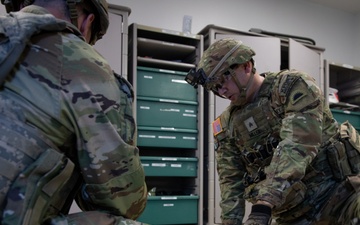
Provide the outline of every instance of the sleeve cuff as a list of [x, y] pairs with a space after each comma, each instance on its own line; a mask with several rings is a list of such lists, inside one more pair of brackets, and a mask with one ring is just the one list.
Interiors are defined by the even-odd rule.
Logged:
[[271, 213], [272, 211], [270, 207], [265, 205], [260, 204], [256, 204], [252, 206], [251, 214], [252, 213], [261, 213], [271, 216]]

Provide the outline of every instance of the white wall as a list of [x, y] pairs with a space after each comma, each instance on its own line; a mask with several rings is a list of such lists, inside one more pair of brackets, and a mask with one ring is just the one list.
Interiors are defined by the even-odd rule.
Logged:
[[216, 0], [118, 0], [108, 0], [109, 3], [125, 6], [131, 8], [131, 13], [129, 19], [129, 24], [134, 23], [178, 31], [182, 31], [182, 23], [184, 15], [188, 15], [192, 17], [192, 33], [196, 33], [209, 24], [234, 28], [243, 31], [247, 31], [251, 28], [259, 28], [265, 30], [282, 33], [307, 37], [314, 39], [317, 45], [326, 49], [324, 53], [324, 58], [337, 62], [350, 64], [356, 66], [360, 66], [360, 16], [301, 0], [226, 0], [222, 1]]
[[[178, 31], [182, 31], [183, 16], [188, 15], [192, 17], [192, 33], [196, 33], [209, 24], [214, 24], [220, 26], [230, 27], [238, 30], [247, 31], [251, 28], [259, 28], [265, 30], [287, 34], [303, 36], [311, 38], [315, 40], [318, 46], [325, 48], [324, 58], [336, 62], [349, 64], [360, 67], [360, 14], [356, 15], [346, 12], [338, 10], [301, 0], [225, 0], [223, 1], [215, 0], [108, 0], [109, 3], [125, 6], [131, 8], [131, 13], [129, 19], [129, 24], [134, 23], [172, 30]], [[0, 6], [0, 14], [5, 14], [5, 8]]]
[[357, 62], [357, 64], [353, 64], [359, 66], [360, 64], [359, 56], [360, 54], [360, 13], [356, 15], [356, 20], [353, 21], [356, 21], [356, 25], [354, 29], [356, 30], [355, 40], [357, 40], [356, 44], [356, 48], [355, 46], [354, 51], [357, 53], [354, 56], [354, 60], [358, 61]]

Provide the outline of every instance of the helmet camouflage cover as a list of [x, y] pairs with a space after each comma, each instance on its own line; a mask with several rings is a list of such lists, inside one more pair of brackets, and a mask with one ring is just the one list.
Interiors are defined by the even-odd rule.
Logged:
[[255, 53], [251, 48], [245, 45], [239, 40], [231, 38], [225, 38], [217, 41], [210, 45], [208, 49], [204, 52], [202, 57], [198, 65], [198, 69], [202, 69], [207, 77], [204, 87], [208, 90], [211, 90], [212, 85], [220, 80], [223, 76], [233, 65], [237, 65], [245, 63], [252, 59]]
[[[87, 1], [91, 3], [94, 7], [96, 11], [96, 13], [99, 19], [95, 28], [95, 33], [91, 40], [93, 44], [98, 40], [101, 39], [106, 32], [108, 28], [109, 24], [108, 9], [108, 4], [106, 0], [65, 0], [69, 8], [70, 14], [72, 16], [71, 14], [77, 11], [72, 7], [74, 7], [74, 3], [80, 3], [84, 1]], [[15, 11], [19, 11], [22, 3], [25, 6], [30, 5], [35, 1], [33, 0], [1, 0], [1, 3], [6, 6], [6, 11], [8, 12]]]

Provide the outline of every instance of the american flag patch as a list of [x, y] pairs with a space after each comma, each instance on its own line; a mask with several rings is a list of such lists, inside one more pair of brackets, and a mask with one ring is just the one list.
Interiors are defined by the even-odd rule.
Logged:
[[221, 122], [220, 117], [218, 118], [214, 121], [212, 123], [213, 131], [213, 135], [215, 136], [222, 132], [223, 130], [221, 124]]

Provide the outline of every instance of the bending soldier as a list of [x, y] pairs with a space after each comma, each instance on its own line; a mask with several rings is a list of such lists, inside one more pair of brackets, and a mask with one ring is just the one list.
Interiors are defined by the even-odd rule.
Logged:
[[212, 124], [215, 144], [217, 167], [221, 193], [222, 225], [241, 225], [243, 220], [246, 200], [252, 203], [252, 210], [244, 225], [263, 225], [270, 224], [273, 218], [280, 225], [329, 224], [334, 225], [355, 224], [360, 215], [360, 142], [358, 132], [348, 123], [338, 124], [333, 117], [321, 91], [316, 85], [314, 79], [305, 73], [297, 70], [288, 70], [259, 74], [255, 69], [253, 57], [255, 52], [238, 40], [227, 38], [214, 42], [204, 53], [196, 70], [191, 70], [185, 79], [193, 86], [202, 85], [206, 90], [231, 101], [230, 105]]

